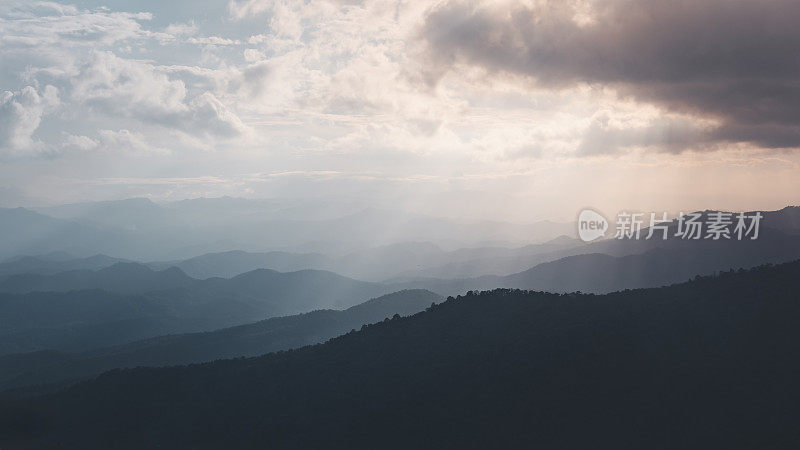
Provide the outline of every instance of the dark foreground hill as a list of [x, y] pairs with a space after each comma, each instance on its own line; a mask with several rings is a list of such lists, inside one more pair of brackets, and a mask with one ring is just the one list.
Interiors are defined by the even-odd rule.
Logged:
[[34, 385], [70, 382], [91, 377], [110, 369], [127, 367], [176, 365], [212, 361], [218, 359], [257, 355], [315, 344], [359, 328], [365, 324], [373, 323], [398, 314], [403, 316], [422, 311], [433, 303], [442, 301], [442, 297], [429, 291], [419, 290], [409, 290], [394, 293], [370, 300], [342, 311], [330, 310], [320, 310], [293, 316], [277, 317], [254, 323], [209, 332], [168, 335], [117, 346], [98, 349], [80, 353], [68, 353], [50, 350], [0, 357], [0, 390]]
[[701, 279], [670, 287], [598, 295], [567, 295], [501, 290], [451, 299], [414, 316], [386, 321], [315, 346], [248, 359], [225, 360], [202, 365], [113, 371], [54, 395], [16, 401], [6, 398], [0, 411], [3, 448], [212, 448], [505, 448], [614, 449], [735, 448], [782, 449], [800, 447], [800, 357], [800, 262]]

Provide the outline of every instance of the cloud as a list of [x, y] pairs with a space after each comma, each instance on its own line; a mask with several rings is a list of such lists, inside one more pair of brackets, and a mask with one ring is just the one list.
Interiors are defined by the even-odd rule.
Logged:
[[62, 151], [79, 151], [84, 152], [96, 149], [99, 145], [98, 141], [87, 136], [64, 133], [62, 137], [60, 146], [61, 146]]
[[270, 79], [273, 72], [272, 64], [268, 61], [258, 61], [246, 67], [239, 73], [238, 84], [241, 91], [245, 95], [251, 97], [260, 97], [266, 93], [269, 86]]
[[106, 151], [121, 152], [136, 154], [168, 154], [168, 150], [150, 145], [142, 134], [137, 132], [132, 132], [126, 129], [116, 131], [112, 130], [100, 130], [98, 133], [99, 139], [98, 146]]
[[145, 155], [161, 155], [170, 154], [169, 150], [156, 146], [150, 144], [142, 133], [125, 129], [117, 130], [111, 130], [103, 129], [97, 131], [97, 138], [92, 138], [82, 135], [65, 134], [61, 139], [60, 150], [63, 152], [88, 152], [97, 151], [120, 154]]
[[191, 21], [187, 23], [173, 23], [166, 27], [164, 31], [166, 34], [177, 37], [190, 36], [197, 34], [198, 28], [194, 21]]
[[134, 118], [145, 123], [173, 128], [182, 131], [228, 137], [239, 136], [247, 129], [238, 117], [209, 92], [205, 92], [189, 100], [183, 80], [174, 80], [157, 70], [155, 66], [146, 62], [121, 58], [109, 51], [93, 52], [88, 62], [82, 66], [78, 75], [72, 79], [72, 99], [93, 109], [108, 115]]
[[241, 120], [210, 92], [205, 92], [190, 102], [190, 113], [184, 121], [197, 131], [204, 131], [219, 136], [226, 136], [231, 137], [240, 135], [246, 132], [247, 128]]
[[239, 45], [242, 43], [240, 41], [216, 36], [206, 36], [204, 37], [189, 37], [186, 42], [194, 44], [209, 46], [222, 46], [235, 45]]
[[[769, 0], [765, 1], [723, 0], [692, 1], [630, 0], [559, 1], [533, 3], [499, 2], [492, 3], [451, 1], [431, 11], [421, 29], [421, 37], [428, 50], [427, 79], [434, 83], [447, 73], [462, 66], [479, 67], [491, 76], [513, 75], [529, 77], [542, 89], [560, 89], [582, 84], [609, 86], [625, 96], [656, 105], [666, 111], [717, 122], [717, 127], [712, 131], [693, 136], [701, 142], [709, 140], [719, 143], [746, 142], [769, 148], [800, 148], [800, 60], [796, 51], [800, 46], [800, 10], [794, 0]], [[677, 133], [669, 132], [671, 143], [691, 145], [692, 133], [684, 129]], [[626, 142], [626, 138], [618, 135], [611, 140]]]
[[249, 48], [244, 50], [243, 54], [244, 58], [248, 62], [256, 62], [261, 60], [265, 58], [264, 53], [256, 49]]
[[111, 12], [104, 10], [80, 10], [73, 6], [59, 4], [51, 2], [12, 2], [11, 9], [7, 11], [0, 11], [13, 20], [0, 20], [0, 42], [6, 46], [29, 47], [39, 47], [47, 44], [62, 47], [107, 45], [125, 40], [144, 37], [148, 35], [139, 22], [152, 20], [152, 15], [148, 13]]
[[29, 154], [36, 153], [42, 150], [42, 146], [40, 142], [33, 139], [33, 135], [41, 123], [43, 115], [50, 112], [59, 105], [58, 89], [48, 84], [40, 94], [33, 86], [27, 86], [18, 91], [5, 91], [0, 94], [0, 154], [12, 155], [17, 154]]
[[652, 148], [662, 152], [679, 153], [689, 148], [699, 149], [714, 145], [714, 131], [687, 120], [667, 118], [658, 118], [644, 125], [636, 125], [614, 124], [607, 116], [601, 115], [593, 119], [587, 128], [577, 149], [577, 155], [593, 155], [612, 154], [620, 150], [632, 148]]
[[233, 19], [240, 20], [250, 16], [258, 15], [270, 10], [273, 2], [262, 0], [247, 0], [241, 1], [231, 0], [228, 4], [228, 11]]

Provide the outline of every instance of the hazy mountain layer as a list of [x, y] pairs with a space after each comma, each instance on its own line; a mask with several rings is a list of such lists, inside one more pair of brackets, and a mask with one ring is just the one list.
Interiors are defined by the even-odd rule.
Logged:
[[376, 298], [342, 311], [330, 310], [320, 310], [293, 316], [277, 317], [255, 323], [201, 333], [168, 335], [122, 345], [73, 354], [50, 350], [0, 357], [0, 390], [23, 386], [79, 380], [116, 368], [143, 366], [162, 366], [203, 362], [226, 358], [261, 355], [270, 352], [315, 344], [340, 335], [369, 323], [373, 323], [398, 314], [403, 316], [421, 311], [435, 302], [440, 302], [443, 298], [428, 291], [417, 290], [413, 291], [402, 291]]
[[[537, 241], [555, 231], [573, 235], [575, 226], [543, 223], [526, 226], [487, 222], [463, 224], [445, 220], [370, 209], [346, 216], [321, 220], [302, 220], [276, 219], [275, 212], [259, 213], [261, 203], [238, 199], [207, 199], [194, 207], [170, 205], [162, 206], [143, 200], [77, 205], [40, 210], [59, 215], [57, 219], [22, 209], [0, 210], [0, 230], [7, 228], [7, 242], [0, 238], [0, 255], [37, 254], [60, 251], [84, 254], [103, 253], [149, 261], [167, 255], [192, 257], [151, 263], [151, 267], [162, 270], [175, 265], [195, 278], [230, 277], [261, 267], [285, 272], [306, 269], [328, 270], [353, 278], [376, 281], [401, 281], [419, 278], [468, 278], [486, 275], [502, 276], [523, 271], [542, 263], [580, 254], [600, 253], [615, 256], [641, 254], [656, 248], [672, 249], [686, 244], [677, 239], [623, 240], [608, 239], [586, 245], [571, 238], [563, 237], [541, 244], [520, 246], [521, 242]], [[97, 261], [51, 262], [21, 261], [0, 263], [0, 276], [23, 273], [53, 273], [66, 270], [102, 268], [101, 260], [110, 259], [99, 254]], [[764, 212], [762, 231], [773, 230], [789, 236], [800, 236], [800, 207], [788, 207], [781, 210]], [[225, 209], [226, 202], [233, 205], [231, 215], [201, 221], [202, 205], [209, 202]], [[480, 243], [494, 240], [511, 242], [504, 246], [487, 246]], [[443, 250], [443, 244], [459, 246], [457, 250]], [[381, 236], [376, 241], [368, 236]], [[273, 251], [280, 248], [293, 250]]]
[[383, 285], [358, 281], [327, 272], [308, 270], [286, 273], [262, 269], [246, 273], [230, 279], [215, 278], [204, 280], [191, 279], [175, 267], [158, 273], [142, 265], [126, 263], [95, 271], [74, 271], [51, 275], [23, 275], [10, 277], [2, 285], [24, 294], [0, 293], [0, 354], [16, 353], [46, 349], [76, 351], [107, 346], [159, 335], [217, 329], [277, 316], [302, 313], [318, 309], [343, 309], [395, 290]]
[[[215, 198], [158, 205], [146, 199], [137, 199], [69, 205], [31, 210], [21, 208], [0, 210], [0, 258], [60, 251], [82, 256], [100, 253], [135, 260], [168, 260], [189, 258], [204, 253], [244, 249], [256, 251], [279, 250], [305, 253], [316, 252], [343, 254], [360, 249], [402, 242], [455, 242], [459, 247], [472, 246], [491, 241], [506, 241], [524, 244], [545, 241], [561, 235], [574, 233], [573, 225], [548, 222], [517, 224], [489, 221], [462, 221], [389, 210], [324, 207], [316, 203]], [[306, 207], [307, 214], [299, 213]]]
[[[558, 250], [583, 247], [581, 242], [566, 236], [551, 242], [516, 248], [493, 247], [465, 248], [447, 252], [434, 244], [409, 242], [361, 250], [336, 257], [315, 253], [303, 254], [284, 252], [267, 252], [263, 253], [236, 251], [207, 254], [181, 261], [147, 263], [151, 267], [159, 269], [176, 266], [194, 278], [230, 277], [259, 268], [267, 268], [279, 271], [294, 271], [304, 269], [330, 270], [343, 275], [360, 279], [381, 281], [390, 278], [403, 277], [406, 273], [430, 272], [431, 276], [439, 272], [440, 267], [447, 264], [460, 267], [453, 272], [457, 276], [512, 273], [558, 256]], [[502, 267], [515, 269], [503, 272]], [[499, 260], [506, 264], [494, 263]]]
[[51, 255], [27, 256], [22, 256], [13, 258], [0, 263], [0, 277], [21, 274], [53, 274], [73, 270], [96, 270], [111, 266], [124, 260], [103, 255], [96, 255], [84, 258], [75, 258], [67, 254], [61, 254], [60, 258], [53, 259]]
[[177, 268], [169, 268], [162, 271], [154, 271], [146, 266], [134, 263], [117, 263], [111, 266], [94, 271], [90, 270], [77, 270], [48, 275], [42, 274], [20, 274], [8, 276], [0, 282], [0, 292], [21, 293], [36, 291], [47, 291], [60, 292], [74, 290], [101, 289], [113, 292], [130, 293], [141, 293], [149, 291], [188, 287], [198, 282]]
[[605, 293], [624, 289], [661, 286], [685, 281], [697, 275], [706, 275], [735, 268], [748, 268], [767, 263], [782, 263], [800, 258], [800, 235], [788, 235], [776, 229], [762, 229], [759, 240], [692, 240], [670, 239], [653, 244], [649, 241], [615, 240], [599, 242], [582, 248], [607, 251], [598, 253], [569, 256], [537, 265], [525, 271], [503, 277], [491, 276], [450, 280], [434, 279], [421, 279], [393, 284], [397, 288], [415, 287], [428, 289], [444, 295], [456, 295], [471, 290], [493, 289], [498, 287], [541, 290], [556, 292], [582, 292]]

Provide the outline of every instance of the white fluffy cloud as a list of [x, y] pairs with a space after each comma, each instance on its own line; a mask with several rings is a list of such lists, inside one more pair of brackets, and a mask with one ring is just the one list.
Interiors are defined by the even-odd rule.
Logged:
[[77, 135], [65, 134], [61, 141], [61, 146], [60, 150], [67, 152], [103, 152], [107, 154], [128, 155], [166, 155], [171, 152], [167, 149], [159, 147], [148, 142], [146, 137], [141, 133], [125, 129], [119, 130], [104, 130], [98, 130], [95, 138], [82, 135]]
[[27, 86], [19, 91], [5, 91], [0, 94], [0, 154], [12, 155], [19, 154], [29, 154], [38, 152], [42, 150], [41, 142], [33, 139], [33, 135], [41, 123], [43, 115], [52, 111], [59, 103], [58, 92], [55, 87], [47, 85], [40, 94], [33, 86]]
[[232, 137], [243, 133], [246, 128], [239, 118], [211, 93], [205, 92], [193, 98], [188, 98], [186, 85], [183, 81], [170, 79], [166, 74], [159, 72], [153, 64], [141, 61], [120, 58], [110, 52], [93, 52], [89, 61], [81, 67], [80, 71], [72, 80], [72, 99], [97, 111], [113, 116], [131, 118], [150, 124], [166, 126], [186, 132]]
[[143, 134], [136, 132], [132, 132], [126, 129], [116, 131], [112, 130], [101, 130], [98, 132], [99, 140], [98, 145], [101, 149], [112, 152], [121, 152], [137, 154], [166, 154], [170, 151], [149, 144]]
[[245, 0], [241, 1], [231, 0], [228, 4], [228, 10], [233, 18], [240, 20], [246, 17], [261, 14], [271, 9], [273, 2], [265, 0]]
[[0, 21], [0, 42], [7, 46], [24, 48], [50, 46], [66, 47], [108, 45], [127, 40], [147, 37], [151, 33], [143, 29], [140, 22], [152, 20], [152, 14], [145, 12], [136, 13], [122, 12], [112, 12], [104, 9], [92, 10], [83, 10], [71, 5], [65, 5], [53, 2], [29, 1], [19, 2], [11, 1], [6, 11], [0, 10], [8, 19]]

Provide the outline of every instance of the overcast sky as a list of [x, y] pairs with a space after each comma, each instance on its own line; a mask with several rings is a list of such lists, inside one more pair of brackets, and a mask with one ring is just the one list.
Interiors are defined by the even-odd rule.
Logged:
[[573, 219], [581, 207], [591, 206], [612, 214], [621, 209], [665, 211], [712, 208], [733, 210], [774, 209], [799, 202], [800, 173], [800, 10], [795, 1], [686, 0], [548, 1], [287, 1], [243, 0], [35, 2], [1, 0], [0, 5], [0, 206], [35, 205], [144, 196], [159, 201], [205, 196], [278, 197], [336, 197], [442, 215], [516, 220]]

